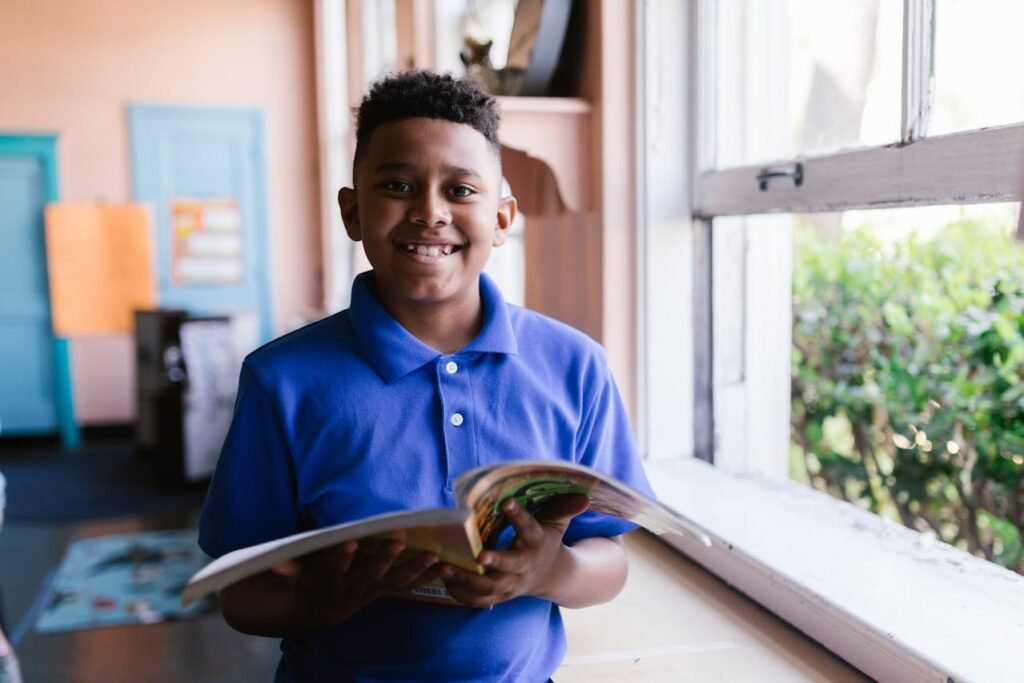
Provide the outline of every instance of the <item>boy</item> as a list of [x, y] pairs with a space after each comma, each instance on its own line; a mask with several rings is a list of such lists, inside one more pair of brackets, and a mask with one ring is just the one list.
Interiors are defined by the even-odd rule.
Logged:
[[[600, 347], [584, 335], [550, 319], [505, 303], [493, 282], [481, 273], [492, 247], [501, 245], [517, 211], [514, 198], [502, 198], [496, 102], [473, 83], [421, 71], [388, 77], [374, 85], [359, 107], [353, 188], [342, 188], [338, 199], [348, 235], [363, 244], [372, 270], [355, 278], [351, 308], [268, 344], [250, 355], [243, 366], [235, 414], [200, 521], [200, 545], [212, 556], [281, 536], [388, 511], [453, 505], [453, 481], [467, 469], [498, 460], [526, 458], [568, 459], [603, 470], [641, 490], [649, 491], [635, 453], [628, 422]], [[284, 638], [276, 681], [546, 681], [564, 655], [565, 638], [558, 606], [577, 607], [607, 601], [620, 591], [626, 576], [626, 557], [617, 537], [632, 525], [587, 511], [585, 497], [563, 497], [534, 518], [512, 503], [504, 509], [517, 532], [509, 549], [484, 551], [478, 559], [489, 571], [483, 577], [440, 563], [433, 554], [394, 567], [399, 542], [371, 552], [354, 542], [280, 566], [221, 592], [225, 620], [243, 632]], [[390, 597], [393, 593], [441, 578], [461, 606], [438, 605]]]

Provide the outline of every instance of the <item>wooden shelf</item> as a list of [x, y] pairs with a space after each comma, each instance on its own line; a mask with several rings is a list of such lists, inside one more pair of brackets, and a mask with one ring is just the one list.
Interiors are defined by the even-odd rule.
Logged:
[[581, 98], [555, 97], [497, 97], [502, 113], [538, 113], [561, 114], [589, 114], [592, 109], [590, 102]]
[[561, 196], [570, 210], [583, 211], [592, 209], [593, 199], [590, 188], [592, 183], [591, 131], [592, 107], [587, 100], [575, 98], [530, 97], [499, 97], [502, 118], [500, 138], [503, 144], [522, 151], [546, 163], [555, 172]]
[[501, 110], [501, 143], [510, 149], [503, 157], [506, 172], [522, 213], [527, 216], [523, 243], [527, 273], [525, 299], [528, 307], [567, 323], [596, 338], [601, 334], [601, 310], [591, 293], [600, 289], [600, 242], [594, 238], [594, 226], [598, 224], [593, 190], [596, 180], [592, 147], [594, 110], [587, 100], [576, 98], [550, 98], [512, 97], [499, 99]]

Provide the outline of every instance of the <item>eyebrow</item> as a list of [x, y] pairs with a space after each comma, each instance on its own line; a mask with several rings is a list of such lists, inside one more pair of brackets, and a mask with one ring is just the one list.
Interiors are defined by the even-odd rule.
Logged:
[[[374, 169], [376, 173], [392, 171], [411, 173], [417, 172], [417, 167], [413, 164], [401, 162], [384, 162]], [[470, 168], [455, 166], [445, 166], [441, 168], [446, 174], [464, 176], [483, 177], [480, 173]]]

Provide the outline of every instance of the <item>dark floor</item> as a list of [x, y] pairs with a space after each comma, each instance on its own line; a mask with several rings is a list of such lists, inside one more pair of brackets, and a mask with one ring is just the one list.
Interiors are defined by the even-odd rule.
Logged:
[[[230, 629], [217, 614], [179, 622], [82, 630], [65, 633], [39, 635], [28, 629], [16, 649], [25, 683], [194, 683], [271, 681], [278, 657], [278, 643], [274, 640], [244, 636]], [[179, 508], [110, 517], [64, 521], [34, 521], [6, 518], [0, 531], [0, 592], [3, 598], [3, 615], [9, 634], [16, 633], [43, 587], [47, 576], [58, 566], [69, 543], [77, 538], [146, 530], [194, 528], [198, 513], [197, 504], [188, 509]], [[10, 444], [0, 443], [0, 472], [4, 471], [4, 458], [25, 458], [23, 451], [12, 455]], [[39, 458], [58, 456], [41, 447]], [[54, 490], [61, 490], [68, 482], [54, 481]], [[103, 447], [93, 439], [88, 447]], [[51, 468], [57, 478], [61, 469]]]

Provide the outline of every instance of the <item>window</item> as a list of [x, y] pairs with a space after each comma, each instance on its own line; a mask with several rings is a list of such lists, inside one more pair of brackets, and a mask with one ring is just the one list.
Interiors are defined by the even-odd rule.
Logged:
[[898, 2], [822, 2], [815, 0], [752, 3], [746, 0], [721, 0], [711, 7], [716, 12], [714, 34], [714, 77], [716, 85], [712, 94], [716, 115], [714, 168], [772, 161], [795, 156], [827, 153], [841, 149], [891, 143], [899, 139], [902, 7]]
[[[789, 214], [803, 214], [802, 222], [824, 232], [847, 232], [862, 208], [1015, 202], [1024, 188], [1024, 87], [1019, 79], [1006, 77], [1013, 60], [997, 25], [1010, 24], [1023, 9], [1004, 1], [908, 0], [902, 4], [879, 0], [849, 2], [708, 0], [700, 5], [696, 139], [713, 142], [700, 148], [694, 176], [694, 213], [705, 225], [709, 250], [709, 308], [712, 316], [713, 406], [716, 462], [733, 470], [785, 475], [789, 439], [777, 425], [790, 423], [779, 398], [789, 393], [790, 321], [793, 227]], [[895, 239], [901, 225], [876, 213], [872, 219], [881, 239]], [[1013, 224], [1016, 217], [1005, 214], [1002, 223]], [[994, 128], [979, 128], [994, 123], [1011, 124]]]
[[[807, 254], [815, 238], [834, 250], [846, 237], [861, 260], [898, 252], [880, 267], [906, 270], [922, 289], [943, 284], [924, 278], [930, 248], [956, 249], [955, 237], [984, 248], [986, 236], [1002, 257], [1012, 258], [1013, 235], [1023, 235], [1018, 205], [1024, 192], [1024, 109], [1019, 108], [1021, 88], [1001, 23], [1021, 27], [1015, 2], [950, 0], [696, 0], [690, 4], [648, 0], [641, 5], [641, 213], [644, 399], [639, 426], [658, 493], [722, 540], [706, 553], [681, 541], [683, 551], [872, 676], [884, 680], [997, 680], [1022, 673], [1007, 657], [1009, 639], [1024, 635], [1015, 613], [1024, 607], [1024, 579], [933, 540], [937, 536], [1003, 564], [1020, 555], [1016, 537], [997, 516], [976, 509], [976, 539], [962, 537], [968, 521], [933, 516], [926, 497], [894, 491], [890, 502], [872, 501], [871, 482], [823, 471], [834, 464], [793, 442], [791, 425], [807, 417], [791, 409], [794, 345], [803, 344], [799, 315], [823, 307], [820, 282], [811, 287], [819, 297], [805, 307]], [[902, 430], [881, 430], [908, 466], [930, 452], [950, 460], [963, 452], [964, 440], [940, 435], [939, 418], [957, 421], [949, 400], [930, 414], [926, 409], [895, 416]], [[851, 419], [833, 412], [809, 429], [842, 455], [856, 450]], [[917, 533], [789, 482], [791, 467], [797, 475], [935, 535]], [[927, 495], [955, 496], [955, 482], [922, 482]], [[900, 301], [881, 302], [884, 324], [900, 325]], [[952, 320], [973, 304], [965, 299], [942, 311]], [[857, 264], [833, 253], [828, 268], [851, 269]], [[865, 465], [892, 476], [896, 460]], [[1019, 469], [1018, 452], [1010, 447], [1002, 460]], [[714, 468], [673, 456], [680, 453], [713, 462]], [[678, 434], [681, 419], [693, 428]]]
[[966, 0], [935, 0], [934, 13], [935, 96], [928, 133], [941, 134], [1024, 121], [1024, 82], [1015, 71], [1020, 59], [1019, 53], [1015, 48], [1018, 43], [1020, 27], [1024, 25], [1024, 4], [1010, 0], [988, 0], [977, 2]]
[[1024, 323], [1024, 246], [1015, 238], [1017, 205], [987, 204], [932, 206], [820, 214], [793, 214], [793, 332], [791, 477], [1024, 574], [1022, 475], [1024, 468]]

